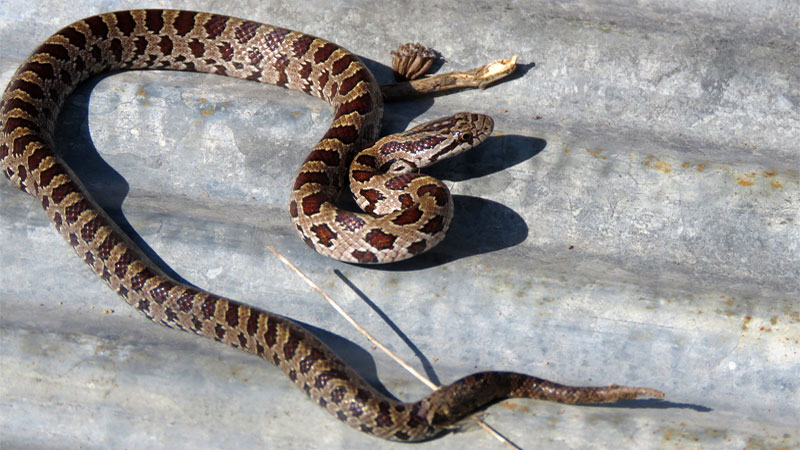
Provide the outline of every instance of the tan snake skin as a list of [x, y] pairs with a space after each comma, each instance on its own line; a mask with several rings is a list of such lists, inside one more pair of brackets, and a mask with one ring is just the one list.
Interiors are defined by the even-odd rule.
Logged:
[[[13, 76], [0, 102], [0, 161], [3, 173], [17, 187], [38, 199], [55, 226], [86, 263], [121, 297], [156, 323], [202, 335], [257, 354], [281, 368], [312, 400], [355, 429], [383, 438], [404, 441], [427, 440], [457, 428], [464, 418], [506, 397], [528, 397], [568, 403], [595, 403], [662, 394], [652, 389], [623, 387], [568, 387], [525, 375], [505, 372], [476, 373], [438, 390], [418, 402], [405, 403], [387, 397], [370, 386], [307, 330], [289, 319], [205, 292], [172, 280], [146, 258], [93, 201], [51, 148], [54, 121], [67, 95], [91, 75], [115, 70], [162, 69], [208, 72], [269, 83], [305, 92], [330, 102], [335, 111], [333, 124], [301, 166], [291, 195], [290, 210], [293, 222], [307, 243], [321, 253], [350, 262], [384, 262], [412, 256], [438, 243], [453, 215], [449, 193], [440, 182], [413, 172], [416, 168], [481, 142], [491, 131], [491, 118], [474, 114], [457, 114], [378, 141], [371, 149], [354, 157], [352, 152], [376, 139], [383, 107], [380, 91], [373, 77], [357, 57], [338, 46], [312, 36], [254, 22], [212, 14], [183, 11], [139, 10], [103, 14], [85, 19], [64, 28], [39, 46]], [[352, 158], [351, 181], [358, 203], [371, 215], [346, 212], [335, 207]]]

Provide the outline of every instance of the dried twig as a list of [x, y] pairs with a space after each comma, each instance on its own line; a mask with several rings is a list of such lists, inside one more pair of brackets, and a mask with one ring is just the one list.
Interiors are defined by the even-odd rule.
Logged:
[[[366, 337], [366, 338], [427, 386], [433, 390], [440, 388], [404, 361], [380, 342], [355, 321], [341, 306], [318, 286], [307, 276], [275, 249], [271, 246], [266, 246], [281, 262], [293, 271], [307, 284], [318, 293], [338, 312], [353, 326]], [[520, 448], [503, 436], [493, 428], [481, 420], [477, 420], [477, 424], [483, 428], [498, 440], [510, 448], [520, 450]]]
[[486, 65], [466, 71], [460, 71], [445, 73], [398, 83], [389, 84], [381, 86], [385, 101], [390, 101], [415, 96], [444, 92], [457, 89], [474, 88], [484, 89], [490, 84], [502, 79], [514, 72], [518, 56], [514, 55], [509, 59], [497, 60]]

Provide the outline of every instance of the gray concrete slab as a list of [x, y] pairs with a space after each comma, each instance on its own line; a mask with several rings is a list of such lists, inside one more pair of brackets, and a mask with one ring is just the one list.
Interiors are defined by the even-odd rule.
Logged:
[[[103, 78], [73, 95], [59, 127], [59, 146], [93, 191], [176, 273], [198, 286], [289, 316], [331, 333], [323, 337], [364, 372], [403, 400], [421, 397], [428, 390], [375, 350], [266, 251], [274, 245], [340, 301], [353, 315], [412, 364], [444, 384], [479, 369], [519, 370], [566, 383], [647, 385], [667, 392], [666, 402], [634, 402], [612, 407], [574, 407], [519, 400], [492, 407], [486, 420], [523, 448], [745, 448], [800, 447], [800, 144], [800, 9], [792, 2], [456, 2], [231, 2], [191, 0], [170, 3], [172, 7], [214, 11], [298, 29], [336, 41], [371, 61], [380, 80], [388, 81], [388, 50], [414, 40], [438, 48], [448, 59], [442, 70], [465, 69], [516, 53], [524, 64], [516, 78], [490, 89], [389, 105], [383, 125], [387, 132], [465, 109], [493, 115], [497, 132], [483, 147], [430, 170], [447, 181], [456, 197], [457, 213], [450, 235], [438, 248], [414, 261], [383, 269], [339, 264], [316, 255], [299, 240], [287, 220], [287, 197], [296, 168], [330, 122], [331, 110], [318, 100], [277, 88], [211, 76], [170, 73], [124, 73]], [[346, 428], [299, 393], [279, 370], [247, 354], [152, 324], [126, 306], [93, 275], [58, 236], [34, 200], [0, 182], [0, 446], [4, 448], [399, 448]], [[78, 1], [54, 8], [52, 2], [6, 0], [0, 15], [0, 85], [37, 43], [67, 23], [98, 12], [135, 7], [164, 7], [163, 1]], [[423, 445], [418, 448], [502, 448], [479, 429]], [[344, 273], [405, 336], [400, 335], [334, 275], [334, 268]]]

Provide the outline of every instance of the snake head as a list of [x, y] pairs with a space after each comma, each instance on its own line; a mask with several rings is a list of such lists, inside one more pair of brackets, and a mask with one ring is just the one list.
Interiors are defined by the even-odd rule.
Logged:
[[461, 143], [474, 147], [481, 143], [492, 133], [494, 124], [491, 117], [483, 114], [463, 112], [451, 116], [454, 122], [452, 129], [452, 133], [454, 138]]
[[424, 149], [414, 152], [417, 157], [415, 163], [418, 167], [424, 167], [446, 158], [454, 156], [479, 145], [492, 133], [494, 124], [491, 117], [483, 114], [465, 112], [461, 112], [420, 125], [402, 134], [408, 138], [418, 138], [418, 146]]
[[463, 112], [424, 123], [404, 132], [388, 135], [360, 153], [368, 158], [356, 158], [370, 161], [370, 166], [377, 171], [395, 174], [408, 173], [430, 165], [440, 160], [454, 156], [481, 144], [493, 131], [493, 121], [490, 116], [474, 113]]

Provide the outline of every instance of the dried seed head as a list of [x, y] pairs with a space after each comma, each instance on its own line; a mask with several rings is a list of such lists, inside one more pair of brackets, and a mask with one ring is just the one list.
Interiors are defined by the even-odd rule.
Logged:
[[425, 47], [418, 43], [408, 43], [401, 46], [396, 50], [391, 52], [393, 57], [392, 64], [392, 69], [397, 80], [409, 80], [418, 78], [426, 73], [431, 66], [437, 55], [436, 51]]

